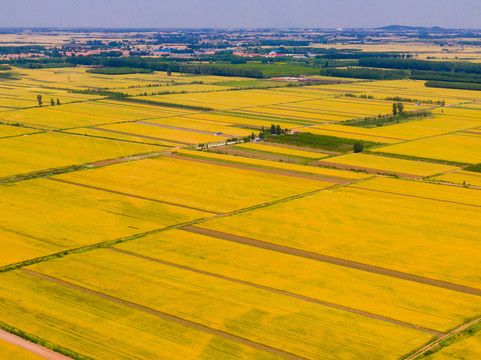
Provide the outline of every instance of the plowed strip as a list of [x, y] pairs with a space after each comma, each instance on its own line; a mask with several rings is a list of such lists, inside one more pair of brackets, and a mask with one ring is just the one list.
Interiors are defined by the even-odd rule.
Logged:
[[176, 143], [184, 145], [189, 145], [190, 143], [181, 142], [176, 140], [172, 140], [155, 137], [126, 132], [114, 130], [99, 128], [95, 127], [91, 127], [91, 129], [107, 132], [113, 133], [130, 136], [148, 139], [153, 140], [170, 142], [171, 143]]
[[337, 304], [323, 301], [313, 298], [294, 293], [273, 288], [250, 282], [221, 275], [200, 270], [150, 257], [116, 248], [108, 248], [111, 250], [132, 256], [138, 257], [150, 261], [155, 262], [204, 275], [248, 286], [301, 300], [312, 303], [360, 315], [379, 320], [430, 333], [436, 336], [441, 336], [444, 334], [437, 331], [387, 317], [344, 306]]
[[290, 359], [306, 359], [302, 357], [276, 348], [241, 337], [188, 320], [160, 311], [156, 310], [125, 300], [115, 297], [93, 290], [56, 278], [27, 269], [22, 269], [21, 271], [32, 276], [43, 279], [62, 286], [72, 289], [100, 298], [153, 315], [168, 321], [174, 322], [190, 328], [227, 339], [244, 345]]
[[361, 263], [320, 254], [298, 249], [276, 244], [225, 233], [209, 229], [202, 228], [194, 226], [186, 226], [181, 229], [191, 232], [234, 242], [248, 245], [296, 256], [333, 264], [367, 272], [379, 274], [392, 277], [424, 284], [477, 296], [481, 296], [481, 290], [474, 288], [433, 279], [397, 271]]
[[423, 179], [423, 176], [393, 171], [382, 170], [374, 168], [370, 168], [361, 166], [350, 165], [330, 162], [320, 160], [311, 163], [308, 165], [317, 165], [324, 166], [333, 167], [344, 170], [358, 170], [365, 171], [370, 173], [379, 174], [384, 174], [397, 175], [401, 177], [411, 178], [418, 179]]
[[350, 187], [361, 190], [376, 192], [395, 195], [403, 196], [408, 197], [417, 198], [425, 200], [429, 200], [441, 202], [454, 204], [459, 205], [477, 207], [481, 207], [480, 205], [458, 202], [447, 200], [438, 199], [427, 197], [420, 196], [416, 195], [404, 194], [395, 192], [391, 192], [382, 190], [363, 188], [362, 187], [350, 186]]
[[188, 206], [160, 200], [134, 195], [113, 190], [103, 188], [84, 184], [74, 182], [66, 180], [55, 178], [48, 178], [46, 179], [76, 186], [83, 187], [96, 190], [115, 194], [144, 200], [161, 203], [174, 206], [208, 213], [218, 215], [219, 213], [212, 212], [207, 210], [200, 209]]
[[174, 154], [166, 155], [168, 157], [190, 161], [198, 162], [202, 163], [239, 169], [279, 175], [294, 177], [298, 178], [328, 182], [339, 184], [347, 184], [353, 181], [349, 179], [327, 176], [320, 176], [305, 174], [287, 172], [279, 170], [274, 170], [250, 166], [227, 163], [218, 162], [213, 160], [207, 160], [188, 157], [178, 155]]
[[22, 338], [2, 330], [0, 330], [0, 339], [1, 339], [7, 342], [48, 360], [73, 360], [66, 356], [26, 340]]

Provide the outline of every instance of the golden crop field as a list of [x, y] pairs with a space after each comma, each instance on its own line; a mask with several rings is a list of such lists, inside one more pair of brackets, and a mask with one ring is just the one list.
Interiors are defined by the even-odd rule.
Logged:
[[82, 184], [120, 192], [214, 212], [229, 212], [286, 197], [328, 187], [332, 184], [316, 180], [299, 179], [281, 175], [269, 174], [252, 170], [237, 169], [233, 167], [226, 167], [221, 164], [207, 164], [194, 161], [164, 157], [128, 163], [124, 163], [97, 169], [60, 175], [56, 178]]
[[311, 151], [299, 150], [294, 148], [284, 147], [267, 144], [249, 143], [245, 143], [247, 144], [242, 144], [236, 145], [236, 148], [246, 149], [261, 152], [265, 152], [296, 156], [298, 157], [302, 157], [310, 159], [318, 159], [326, 157], [327, 155], [319, 152]]
[[205, 212], [134, 197], [45, 179], [37, 179], [0, 186], [1, 202], [0, 214], [2, 221], [0, 241], [2, 247], [1, 266], [26, 260], [33, 257], [43, 256], [64, 250], [130, 236], [136, 234], [208, 216]]
[[[119, 249], [198, 270], [281, 290], [357, 309], [441, 331], [446, 331], [475, 316], [481, 309], [476, 297], [451, 291], [369, 273], [281, 253], [180, 230], [170, 230], [115, 246]], [[289, 269], [289, 277], [285, 273], [285, 269]]]
[[104, 129], [95, 127], [86, 127], [84, 128], [76, 128], [69, 130], [63, 130], [63, 132], [75, 134], [80, 135], [86, 135], [99, 138], [105, 138], [109, 139], [126, 141], [128, 142], [141, 143], [149, 145], [154, 145], [168, 147], [176, 146], [179, 144], [163, 140], [158, 140], [152, 137], [146, 137], [135, 135], [127, 135], [122, 133], [116, 132], [108, 131]]
[[268, 168], [274, 168], [301, 173], [348, 179], [365, 179], [372, 175], [369, 175], [355, 172], [312, 166], [303, 165], [281, 162], [271, 161], [246, 157], [221, 154], [213, 152], [195, 151], [180, 149], [175, 149], [176, 153], [183, 154], [189, 156], [205, 158], [211, 160], [215, 160], [231, 162]]
[[126, 135], [135, 136], [142, 136], [168, 142], [178, 143], [183, 145], [224, 141], [226, 138], [187, 129], [184, 130], [166, 127], [149, 122], [135, 123], [125, 123], [105, 125], [96, 127], [96, 128], [114, 132], [120, 132]]
[[[322, 358], [331, 357], [334, 351], [339, 357], [346, 357], [353, 352], [367, 356], [379, 356], [389, 351], [392, 360], [430, 339], [431, 335], [412, 329], [351, 313], [326, 307], [240, 284], [124, 254], [105, 249], [76, 255], [61, 259], [28, 267], [36, 272], [131, 302], [218, 330], [228, 332], [233, 335], [243, 337], [248, 340], [270, 345], [285, 352], [306, 358]], [[334, 337], [328, 335], [342, 328]], [[359, 342], [351, 342], [352, 337], [358, 338]]]
[[259, 358], [272, 360], [283, 358], [210, 334], [167, 320], [155, 315], [88, 294], [18, 271], [14, 271], [0, 276], [0, 295], [4, 305], [0, 309], [2, 322], [12, 324], [54, 344], [59, 344], [85, 356], [104, 359], [111, 358], [126, 360], [137, 358], [148, 360], [158, 358], [172, 358], [176, 357], [189, 358], [203, 357], [208, 358], [223, 358], [233, 360]]
[[[287, 94], [272, 90], [244, 90], [242, 91], [227, 91], [203, 93], [191, 94], [175, 94], [162, 96], [162, 101], [178, 104], [198, 106], [213, 108], [219, 110], [233, 109], [256, 106], [262, 106], [281, 103], [306, 100], [310, 97], [303, 95], [295, 95]], [[312, 94], [310, 98], [315, 98]]]
[[378, 151], [396, 154], [435, 159], [467, 163], [477, 163], [481, 162], [481, 138], [474, 136], [464, 136], [456, 134], [448, 134], [439, 136], [416, 140], [374, 149], [372, 151], [376, 152]]
[[333, 124], [322, 124], [324, 125], [309, 126], [296, 129], [302, 132], [308, 132], [313, 134], [339, 137], [360, 140], [370, 141], [388, 144], [397, 143], [402, 141], [403, 139], [384, 136], [378, 136], [370, 134], [373, 129], [369, 129], [357, 127], [345, 126]]
[[450, 345], [439, 350], [433, 354], [425, 357], [426, 360], [440, 360], [463, 359], [477, 359], [481, 357], [481, 334], [478, 332], [473, 335], [469, 336], [462, 336], [454, 343]]
[[[467, 45], [477, 38], [450, 36], [445, 46], [433, 46], [425, 38], [371, 33], [368, 45], [341, 35], [344, 30], [276, 31], [294, 43], [309, 39], [309, 45], [269, 45], [272, 33], [254, 44], [255, 58], [236, 53], [253, 42], [259, 30], [234, 30], [223, 40], [221, 30], [175, 30], [110, 32], [93, 29], [82, 31], [61, 30], [0, 34], [1, 60], [0, 79], [0, 330], [20, 335], [26, 344], [35, 343], [77, 360], [183, 359], [268, 360], [280, 359], [325, 360], [405, 359], [448, 336], [446, 340], [423, 355], [430, 360], [479, 358], [479, 327], [462, 328], [481, 316], [481, 172], [481, 91], [428, 87], [423, 80], [372, 80], [392, 75], [357, 65], [358, 51], [396, 51], [404, 58], [478, 62], [478, 46]], [[0, 337], [0, 360], [40, 358]], [[271, 51], [308, 52], [312, 39], [326, 39], [322, 49], [307, 57], [263, 56]], [[365, 80], [320, 76], [330, 71], [363, 76]], [[10, 45], [16, 52], [41, 51], [33, 57], [5, 55]], [[69, 59], [68, 51], [82, 52], [95, 49], [95, 55]], [[408, 113], [393, 116], [393, 103], [400, 102]], [[63, 48], [60, 57], [49, 58], [55, 44]], [[447, 77], [477, 77], [453, 70]], [[411, 69], [404, 72], [406, 79], [420, 74]], [[248, 76], [214, 76], [208, 72]], [[122, 49], [109, 55], [103, 49]], [[149, 68], [170, 70], [147, 73]], [[466, 46], [449, 45], [463, 40]], [[209, 51], [210, 44], [221, 52]]]
[[87, 163], [130, 155], [160, 151], [158, 147], [144, 144], [139, 144], [122, 141], [114, 141], [100, 138], [55, 132], [44, 132], [46, 133], [33, 134], [25, 136], [0, 139], [0, 177], [10, 176], [29, 172]]
[[235, 136], [244, 136], [251, 135], [252, 130], [247, 129], [233, 126], [232, 124], [206, 120], [195, 119], [190, 117], [185, 116], [183, 117], [168, 117], [151, 120], [148, 120], [149, 123], [159, 124], [163, 125], [176, 127], [195, 130], [205, 131], [214, 133], [221, 132], [226, 135]]
[[0, 138], [13, 137], [38, 132], [38, 130], [30, 129], [22, 127], [15, 126], [11, 126], [0, 124]]
[[473, 172], [465, 171], [455, 171], [457, 172], [452, 172], [438, 176], [432, 179], [444, 181], [452, 183], [461, 184], [471, 185], [481, 187], [481, 174]]
[[[441, 201], [431, 200], [425, 188], [422, 196], [366, 189], [360, 186], [369, 184], [369, 180], [360, 184], [322, 192], [314, 195], [224, 218], [215, 219], [198, 225], [201, 227], [320, 254], [440, 280], [470, 286], [481, 290], [481, 280], [478, 275], [481, 267], [477, 259], [481, 254], [481, 249], [478, 245], [481, 210], [480, 206], [470, 206], [473, 196], [479, 199], [478, 190], [456, 189], [465, 191], [466, 203], [446, 201], [439, 195]], [[427, 186], [432, 186], [435, 195], [441, 185], [421, 184]], [[266, 223], [270, 224], [269, 232], [262, 231]], [[292, 221], [293, 212], [302, 222]], [[400, 184], [406, 184], [401, 180], [391, 180]], [[447, 187], [446, 191], [451, 191], [452, 187]]]
[[20, 359], [25, 360], [39, 360], [44, 359], [40, 356], [38, 356], [31, 352], [23, 349], [17, 346], [13, 345], [6, 341], [0, 340], [0, 352], [2, 356], [2, 359], [7, 360], [16, 360]]
[[334, 164], [346, 165], [355, 167], [379, 170], [379, 172], [398, 173], [409, 175], [421, 176], [423, 177], [457, 169], [457, 168], [453, 166], [416, 161], [400, 159], [385, 157], [368, 154], [364, 154], [358, 153], [332, 157], [331, 157], [322, 161]]

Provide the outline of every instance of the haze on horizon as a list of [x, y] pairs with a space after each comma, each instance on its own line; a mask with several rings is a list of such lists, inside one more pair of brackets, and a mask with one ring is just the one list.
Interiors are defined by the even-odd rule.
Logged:
[[268, 28], [329, 28], [346, 27], [371, 28], [395, 24], [413, 26], [437, 26], [449, 28], [481, 28], [481, 1], [471, 0], [406, 0], [402, 2], [395, 0], [238, 0], [135, 0], [3, 0], [0, 15], [0, 27], [58, 27], [62, 28], [83, 27], [126, 28]]

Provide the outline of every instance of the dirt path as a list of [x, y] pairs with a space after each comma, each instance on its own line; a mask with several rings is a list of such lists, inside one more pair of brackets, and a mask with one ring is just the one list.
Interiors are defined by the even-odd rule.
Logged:
[[405, 358], [404, 360], [413, 360], [417, 358], [438, 345], [441, 342], [451, 337], [455, 336], [459, 333], [468, 328], [480, 322], [481, 322], [481, 317], [479, 317], [475, 319], [454, 329], [454, 330], [447, 334], [431, 342], [417, 351], [413, 354]]
[[191, 232], [243, 244], [291, 255], [350, 268], [363, 271], [387, 276], [401, 279], [424, 284], [477, 296], [481, 296], [481, 290], [474, 288], [438, 280], [410, 274], [362, 263], [320, 254], [312, 252], [268, 242], [261, 241], [253, 239], [194, 226], [186, 226], [181, 229]]
[[285, 291], [238, 279], [204, 271], [197, 269], [157, 259], [142, 255], [116, 248], [109, 248], [110, 250], [122, 253], [130, 256], [134, 256], [142, 259], [189, 271], [208, 276], [248, 286], [286, 296], [312, 303], [356, 314], [410, 328], [432, 334], [438, 337], [443, 335], [443, 333], [437, 331], [387, 317], [372, 313], [320, 300], [291, 292]]
[[323, 166], [333, 167], [344, 170], [358, 170], [365, 171], [369, 173], [377, 174], [396, 175], [401, 177], [417, 179], [421, 180], [424, 176], [393, 171], [389, 171], [378, 169], [359, 166], [350, 165], [337, 163], [333, 162], [329, 162], [320, 160], [311, 163], [308, 165], [314, 165], [314, 166], [318, 165]]
[[106, 160], [104, 160], [89, 164], [85, 165], [88, 167], [97, 167], [115, 164], [118, 163], [133, 161], [146, 159], [149, 158], [161, 156], [163, 155], [170, 154], [170, 151], [167, 150], [163, 150], [163, 151], [144, 154], [127, 156]]
[[235, 148], [227, 147], [223, 147], [220, 152], [231, 155], [239, 155], [245, 157], [266, 160], [277, 161], [281, 160], [285, 162], [298, 163], [302, 161], [302, 159], [297, 159], [294, 157], [290, 158], [286, 156], [270, 154], [266, 154], [246, 151]]
[[5, 341], [48, 360], [73, 360], [68, 357], [49, 349], [26, 340], [22, 338], [2, 330], [0, 330], [0, 339]]
[[271, 174], [287, 176], [305, 179], [314, 180], [325, 182], [329, 182], [339, 184], [348, 184], [353, 181], [350, 179], [341, 178], [326, 176], [318, 176], [314, 175], [293, 173], [280, 170], [275, 170], [253, 167], [253, 166], [225, 163], [209, 160], [199, 159], [181, 156], [175, 154], [171, 154], [166, 156], [168, 157], [209, 164], [213, 165], [233, 168], [264, 173]]
[[215, 135], [215, 132], [193, 129], [181, 127], [160, 124], [143, 121], [136, 121], [136, 123], [149, 126], [154, 126], [168, 129], [184, 131], [197, 133], [215, 136], [225, 137], [228, 138], [236, 137], [238, 136], [227, 134]]
[[184, 145], [190, 145], [190, 143], [181, 142], [176, 140], [172, 140], [161, 138], [144, 135], [140, 135], [138, 134], [120, 131], [114, 130], [106, 129], [95, 127], [89, 127], [92, 129], [107, 132], [123, 135], [136, 137], [148, 139], [153, 140], [162, 141]]
[[380, 193], [396, 195], [406, 197], [416, 198], [426, 200], [436, 201], [438, 202], [447, 203], [466, 206], [477, 207], [481, 207], [481, 205], [472, 204], [453, 201], [447, 200], [438, 199], [427, 197], [420, 196], [416, 195], [405, 194], [387, 191], [381, 190], [371, 189], [359, 187], [352, 185], [353, 186], [349, 186], [349, 187], [361, 190]]
[[204, 332], [208, 334], [213, 335], [260, 350], [289, 359], [301, 360], [306, 359], [300, 356], [260, 343], [220, 330], [192, 321], [164, 312], [147, 307], [93, 290], [53, 277], [46, 275], [27, 269], [22, 269], [21, 271], [32, 276], [49, 281], [56, 284], [93, 296], [140, 311], [156, 316], [165, 320], [179, 324], [189, 328]]
[[210, 211], [179, 204], [160, 200], [156, 199], [139, 196], [118, 191], [103, 188], [84, 184], [74, 182], [66, 180], [55, 178], [46, 178], [49, 180], [63, 183], [87, 188], [101, 191], [120, 195], [149, 201], [156, 202], [169, 205], [183, 208], [193, 210], [204, 212], [216, 215], [220, 214], [215, 212]]

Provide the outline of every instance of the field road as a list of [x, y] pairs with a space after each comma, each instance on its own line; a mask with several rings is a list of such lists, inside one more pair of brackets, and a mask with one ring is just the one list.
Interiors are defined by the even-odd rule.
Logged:
[[191, 232], [204, 235], [261, 248], [319, 261], [346, 267], [354, 269], [401, 279], [420, 283], [446, 289], [473, 295], [481, 296], [481, 290], [479, 289], [452, 283], [411, 274], [367, 264], [316, 253], [308, 251], [263, 241], [253, 239], [208, 229], [195, 226], [185, 226], [181, 229]]
[[479, 317], [469, 322], [458, 327], [449, 333], [430, 343], [406, 358], [403, 360], [413, 360], [417, 358], [436, 346], [441, 342], [446, 339], [456, 335], [466, 329], [480, 322], [481, 322], [481, 317]]
[[189, 320], [170, 314], [166, 312], [160, 311], [147, 307], [91, 289], [68, 282], [51, 276], [45, 275], [29, 269], [22, 269], [21, 271], [32, 276], [49, 281], [56, 284], [106, 300], [134, 309], [156, 316], [165, 320], [179, 324], [209, 334], [221, 337], [225, 339], [276, 355], [287, 359], [300, 360], [308, 360], [301, 356], [261, 343], [239, 336]]
[[229, 163], [224, 163], [216, 161], [193, 158], [183, 156], [174, 154], [169, 154], [171, 155], [166, 155], [166, 157], [184, 160], [209, 164], [213, 165], [233, 168], [264, 173], [287, 176], [305, 179], [314, 180], [333, 183], [338, 184], [347, 184], [352, 183], [352, 179], [349, 179], [332, 176], [302, 174], [279, 170], [273, 170], [262, 168], [257, 168], [252, 166]]
[[30, 342], [22, 338], [2, 330], [0, 330], [0, 339], [12, 344], [48, 360], [73, 360], [68, 357], [36, 344]]

